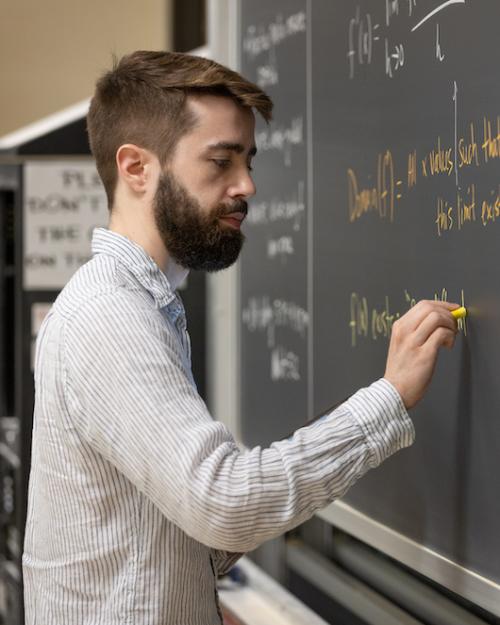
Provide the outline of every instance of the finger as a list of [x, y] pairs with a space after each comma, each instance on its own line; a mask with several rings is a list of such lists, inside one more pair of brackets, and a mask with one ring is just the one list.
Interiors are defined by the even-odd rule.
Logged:
[[454, 345], [456, 334], [452, 331], [447, 328], [439, 326], [433, 333], [429, 338], [425, 344], [424, 347], [429, 349], [432, 353], [436, 355], [440, 347], [447, 347], [450, 349]]
[[416, 345], [423, 345], [438, 327], [448, 328], [454, 335], [458, 330], [457, 322], [448, 310], [441, 310], [434, 308], [422, 321], [420, 325], [414, 330], [413, 337]]
[[450, 350], [453, 348], [456, 340], [457, 333], [454, 333], [453, 337], [444, 343], [443, 346]]
[[450, 312], [460, 306], [454, 303], [444, 302], [432, 300], [421, 300], [397, 321], [405, 332], [411, 332], [415, 330], [429, 314], [435, 310], [445, 311]]

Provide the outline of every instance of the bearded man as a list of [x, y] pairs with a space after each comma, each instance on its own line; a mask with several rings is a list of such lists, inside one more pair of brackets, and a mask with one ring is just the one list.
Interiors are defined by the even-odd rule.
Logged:
[[457, 325], [449, 311], [458, 305], [422, 301], [394, 325], [384, 377], [360, 391], [331, 413], [267, 448], [239, 449], [227, 427], [213, 419], [197, 392], [191, 371], [190, 347], [183, 307], [176, 290], [190, 269], [220, 270], [236, 261], [244, 239], [240, 227], [247, 213], [247, 201], [255, 192], [250, 166], [256, 151], [254, 140], [254, 110], [269, 121], [273, 103], [260, 89], [236, 73], [212, 61], [183, 54], [139, 51], [125, 57], [100, 79], [87, 116], [91, 148], [108, 197], [110, 212], [109, 228], [95, 230], [92, 242], [93, 258], [76, 273], [57, 298], [38, 335], [35, 370], [36, 392], [28, 512], [23, 560], [26, 623], [48, 625], [221, 625], [215, 581], [245, 552], [303, 522], [346, 491], [364, 473], [413, 440], [414, 430], [407, 412], [422, 396], [431, 378], [439, 347], [453, 345]]

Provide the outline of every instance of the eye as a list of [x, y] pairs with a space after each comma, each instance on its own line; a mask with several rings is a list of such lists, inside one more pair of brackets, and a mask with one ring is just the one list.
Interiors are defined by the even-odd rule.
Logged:
[[221, 169], [225, 169], [229, 167], [231, 161], [227, 159], [212, 159], [212, 161], [217, 167]]

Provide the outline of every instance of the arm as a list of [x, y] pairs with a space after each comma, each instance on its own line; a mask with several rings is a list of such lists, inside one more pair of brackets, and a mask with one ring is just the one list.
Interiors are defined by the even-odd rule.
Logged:
[[66, 337], [66, 390], [70, 412], [82, 437], [119, 470], [173, 522], [198, 541], [218, 549], [234, 552], [244, 552], [306, 520], [317, 510], [343, 494], [362, 474], [413, 440], [413, 428], [399, 394], [389, 382], [383, 379], [360, 391], [324, 419], [296, 431], [291, 439], [274, 443], [269, 447], [240, 451], [226, 427], [212, 419], [204, 403], [189, 381], [175, 340], [157, 312], [141, 304], [125, 292], [119, 295], [102, 295], [87, 303], [68, 326]]

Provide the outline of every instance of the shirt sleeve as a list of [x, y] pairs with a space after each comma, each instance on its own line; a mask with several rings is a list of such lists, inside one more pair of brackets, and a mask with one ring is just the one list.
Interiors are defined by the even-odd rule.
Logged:
[[244, 554], [242, 553], [233, 553], [225, 551], [219, 550], [214, 550], [214, 556], [215, 564], [217, 571], [217, 576], [221, 577], [228, 573], [231, 569], [236, 563]]
[[413, 425], [396, 390], [384, 378], [360, 391], [326, 417], [298, 430], [289, 439], [275, 442], [267, 448], [239, 449], [227, 427], [213, 419], [189, 379], [178, 338], [163, 318], [162, 313], [126, 290], [100, 295], [87, 302], [66, 324], [64, 347], [64, 384], [70, 416], [83, 439], [118, 469], [174, 523], [195, 539], [213, 548], [231, 552], [245, 552], [303, 522], [347, 490], [360, 476], [398, 450], [413, 443]]

